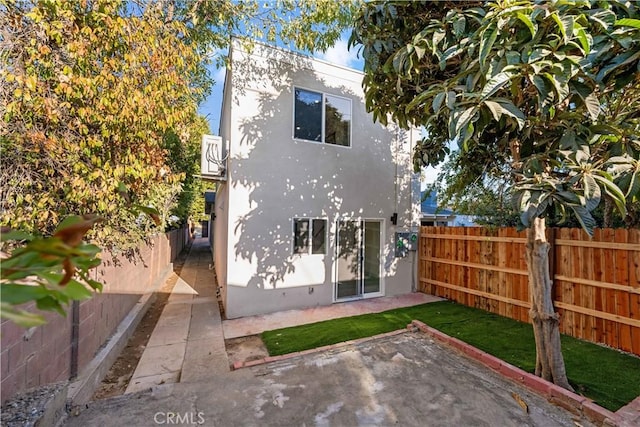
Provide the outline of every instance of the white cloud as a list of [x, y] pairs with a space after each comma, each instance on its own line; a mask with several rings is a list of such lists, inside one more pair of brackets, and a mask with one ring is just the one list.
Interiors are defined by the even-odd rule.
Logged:
[[329, 48], [326, 52], [317, 54], [318, 58], [325, 60], [332, 63], [348, 67], [360, 69], [361, 68], [361, 60], [357, 58], [356, 49], [348, 50], [348, 44], [347, 39], [343, 37], [336, 42], [333, 46]]

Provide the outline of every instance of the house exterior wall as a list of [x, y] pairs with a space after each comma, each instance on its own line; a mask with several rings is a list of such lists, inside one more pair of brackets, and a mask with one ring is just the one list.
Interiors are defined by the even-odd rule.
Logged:
[[[223, 181], [218, 183], [216, 191], [216, 197], [214, 206], [213, 231], [214, 241], [212, 245], [215, 271], [221, 294], [221, 298], [226, 311], [226, 285], [228, 254], [228, 238], [230, 225], [229, 220], [229, 194], [230, 190], [229, 181]], [[220, 121], [220, 134], [223, 139], [223, 146], [228, 150], [230, 149], [230, 142], [229, 137], [231, 132], [232, 115], [236, 109], [226, 108], [222, 109]], [[229, 70], [227, 72], [223, 94], [223, 105], [231, 105], [232, 83]], [[230, 154], [227, 150], [223, 155]], [[227, 170], [226, 177], [230, 176]]]
[[[411, 258], [394, 258], [395, 231], [417, 230], [419, 222], [419, 186], [411, 169], [410, 154], [417, 132], [403, 132], [376, 124], [365, 110], [361, 85], [362, 73], [260, 44], [248, 55], [235, 42], [232, 49], [232, 81], [226, 80], [222, 117], [221, 136], [229, 143], [228, 181], [219, 188], [216, 204], [216, 271], [225, 296], [226, 316], [232, 318], [295, 308], [332, 304], [334, 300], [334, 284], [336, 273], [336, 229], [338, 219], [368, 219], [381, 221], [382, 237], [381, 265], [383, 295], [393, 295], [411, 292], [415, 268]], [[351, 99], [351, 147], [346, 147], [293, 139], [294, 87]], [[321, 218], [328, 221], [326, 254], [293, 254], [293, 218]], [[398, 212], [398, 225], [392, 225], [389, 219], [394, 212]], [[226, 260], [217, 248], [226, 247]]]

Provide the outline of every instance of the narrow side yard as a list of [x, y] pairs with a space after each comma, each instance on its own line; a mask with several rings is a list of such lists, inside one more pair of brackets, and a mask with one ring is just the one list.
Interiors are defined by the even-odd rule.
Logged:
[[[449, 335], [457, 338], [520, 368], [532, 373], [535, 368], [535, 348], [532, 326], [526, 323], [513, 320], [481, 310], [445, 301], [392, 310], [386, 312], [349, 317], [265, 332], [261, 336], [271, 356], [279, 355], [370, 336], [403, 328], [415, 318]], [[577, 392], [593, 400], [604, 408], [615, 411], [640, 395], [640, 358], [612, 349], [562, 335], [562, 348], [569, 380]]]
[[92, 397], [92, 400], [103, 399], [124, 394], [152, 333], [177, 281], [183, 266], [189, 253], [189, 247], [186, 247], [174, 262], [174, 271], [156, 293], [155, 300], [143, 317], [121, 353], [107, 373]]

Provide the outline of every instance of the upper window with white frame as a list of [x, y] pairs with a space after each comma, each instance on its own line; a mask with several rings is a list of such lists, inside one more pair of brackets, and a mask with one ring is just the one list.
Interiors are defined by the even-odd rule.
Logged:
[[351, 126], [351, 103], [350, 99], [299, 88], [294, 88], [295, 101], [294, 106], [294, 138], [299, 139], [343, 146], [350, 146]]
[[293, 218], [294, 243], [293, 254], [326, 254], [327, 220], [314, 218]]

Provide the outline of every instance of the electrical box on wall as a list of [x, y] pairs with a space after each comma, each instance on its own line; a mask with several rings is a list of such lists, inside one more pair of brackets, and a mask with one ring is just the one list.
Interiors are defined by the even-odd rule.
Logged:
[[226, 180], [226, 162], [228, 157], [223, 140], [220, 136], [208, 135], [202, 135], [201, 152], [201, 178], [206, 180], [221, 181]]
[[418, 232], [395, 232], [395, 257], [406, 257], [409, 251], [417, 251], [418, 243]]

